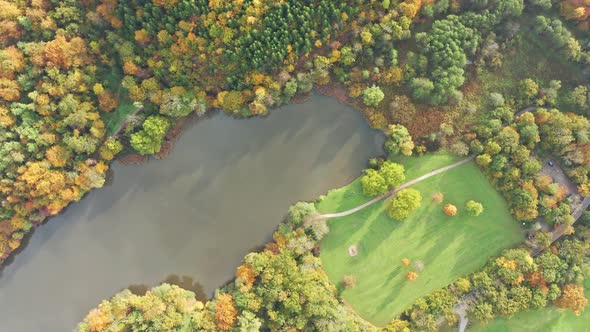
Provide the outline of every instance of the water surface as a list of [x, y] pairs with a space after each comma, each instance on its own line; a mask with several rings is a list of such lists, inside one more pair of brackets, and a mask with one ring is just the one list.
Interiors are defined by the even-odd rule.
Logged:
[[114, 163], [112, 184], [93, 192], [35, 231], [28, 245], [0, 274], [0, 330], [28, 332], [53, 331], [69, 331], [100, 301], [131, 285], [141, 284], [154, 286], [171, 275], [192, 277], [202, 285], [207, 296], [232, 277], [243, 256], [253, 248], [266, 242], [290, 205], [297, 200], [310, 200], [332, 188], [340, 187], [360, 174], [368, 158], [380, 155], [384, 136], [370, 129], [359, 113], [327, 97], [315, 96], [304, 104], [286, 106], [263, 119], [236, 120], [219, 113], [195, 123], [184, 133], [167, 159], [150, 161], [144, 165], [124, 166]]

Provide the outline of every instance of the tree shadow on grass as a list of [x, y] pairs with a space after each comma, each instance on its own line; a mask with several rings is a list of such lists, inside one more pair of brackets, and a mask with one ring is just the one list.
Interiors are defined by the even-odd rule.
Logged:
[[[408, 291], [408, 289], [416, 288], [418, 287], [412, 287], [416, 284], [406, 280], [405, 273], [406, 271], [414, 270], [411, 268], [401, 268], [393, 270], [388, 278], [387, 282], [382, 285], [381, 289], [387, 289], [387, 292], [391, 294], [400, 294]], [[420, 260], [428, 262], [435, 261], [439, 256], [443, 254], [448, 244], [445, 240], [444, 236], [438, 236], [435, 238], [429, 238], [429, 241], [434, 241], [435, 244], [426, 252]], [[391, 317], [401, 313], [401, 311], [413, 304], [417, 299], [430, 293], [430, 292], [419, 293], [414, 292], [413, 300], [406, 303], [400, 311], [400, 312], [390, 312]], [[385, 309], [394, 306], [395, 299], [392, 301], [389, 297], [383, 301], [379, 305]], [[422, 282], [426, 275], [419, 273], [418, 282]], [[398, 276], [402, 278], [401, 283], [395, 280]], [[428, 259], [423, 259], [428, 256]], [[398, 274], [394, 272], [399, 271]]]

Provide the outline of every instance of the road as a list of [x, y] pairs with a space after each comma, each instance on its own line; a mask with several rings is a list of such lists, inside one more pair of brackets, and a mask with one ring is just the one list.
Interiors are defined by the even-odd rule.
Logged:
[[[577, 221], [588, 208], [590, 205], [590, 197], [586, 197], [578, 207], [571, 213], [574, 218], [574, 225]], [[564, 235], [564, 231], [566, 230], [566, 225], [562, 225], [556, 229], [552, 231], [552, 239], [551, 243], [557, 241], [560, 237]], [[543, 248], [540, 248], [531, 250], [531, 256], [535, 256], [539, 254], [545, 250]]]

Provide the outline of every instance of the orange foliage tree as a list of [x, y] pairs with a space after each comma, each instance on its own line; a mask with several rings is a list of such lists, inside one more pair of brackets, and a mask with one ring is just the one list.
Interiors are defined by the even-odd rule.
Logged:
[[455, 205], [448, 203], [443, 207], [443, 211], [446, 215], [451, 216], [455, 216], [457, 213], [457, 208]]
[[579, 316], [584, 309], [588, 302], [584, 295], [584, 287], [579, 285], [572, 284], [568, 284], [563, 287], [562, 291], [562, 295], [556, 299], [555, 303], [558, 307], [571, 309], [575, 314]]
[[237, 311], [234, 305], [234, 300], [231, 294], [222, 294], [217, 297], [215, 305], [215, 320], [217, 327], [221, 330], [227, 330], [231, 329], [234, 325], [237, 319]]

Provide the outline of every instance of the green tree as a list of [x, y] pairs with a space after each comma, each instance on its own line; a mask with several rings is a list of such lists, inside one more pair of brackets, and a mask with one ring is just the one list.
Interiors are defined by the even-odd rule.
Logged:
[[363, 190], [364, 194], [371, 197], [383, 194], [387, 191], [388, 187], [387, 182], [381, 174], [377, 171], [372, 169], [367, 169], [369, 170], [365, 170], [365, 175], [361, 179], [361, 183]]
[[412, 138], [409, 132], [405, 126], [397, 124], [389, 125], [389, 139], [385, 142], [385, 147], [388, 152], [393, 155], [402, 154], [406, 156], [412, 155], [412, 151], [414, 148], [414, 143]]
[[317, 211], [314, 203], [304, 202], [297, 202], [289, 208], [288, 215], [288, 221], [295, 227], [301, 226], [307, 217], [317, 214]]
[[161, 116], [149, 116], [142, 125], [143, 129], [131, 135], [131, 146], [142, 155], [155, 153], [159, 152], [165, 135], [170, 125], [170, 121], [166, 118]]
[[391, 202], [388, 210], [391, 217], [397, 220], [402, 220], [407, 218], [410, 213], [420, 207], [421, 203], [422, 197], [419, 191], [414, 189], [401, 189], [396, 195]]
[[380, 166], [379, 172], [384, 179], [388, 189], [392, 189], [400, 185], [405, 179], [405, 173], [404, 175], [405, 170], [403, 165], [391, 162], [392, 161], [386, 161]]
[[539, 93], [539, 87], [536, 82], [529, 78], [522, 80], [518, 83], [518, 93], [521, 100], [526, 104], [526, 103], [530, 103]]
[[384, 94], [380, 87], [373, 85], [373, 86], [366, 88], [363, 92], [363, 101], [366, 105], [376, 107], [384, 98]]
[[483, 205], [480, 203], [473, 200], [470, 200], [466, 203], [465, 208], [466, 212], [470, 214], [472, 216], [479, 216], [484, 210]]

